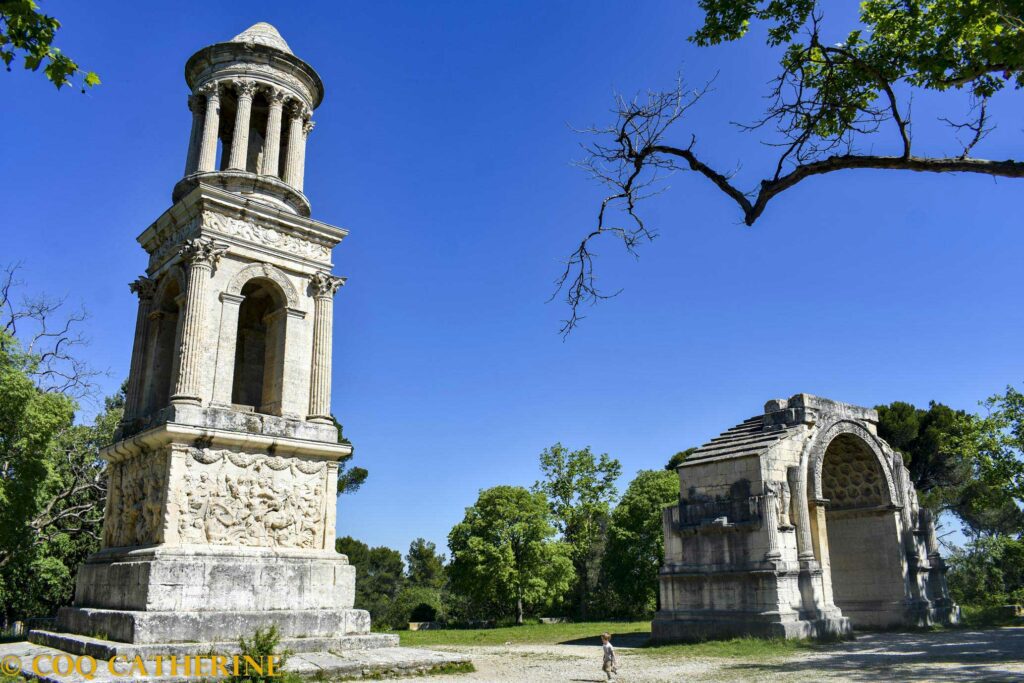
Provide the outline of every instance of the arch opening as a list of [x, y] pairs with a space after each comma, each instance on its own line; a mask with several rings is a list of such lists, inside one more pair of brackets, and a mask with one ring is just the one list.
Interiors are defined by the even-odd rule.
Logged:
[[854, 626], [884, 626], [901, 621], [904, 586], [898, 518], [891, 501], [885, 473], [874, 450], [857, 435], [843, 433], [835, 437], [825, 450], [821, 472], [821, 490], [826, 502], [824, 537], [827, 541], [827, 559], [834, 602], [851, 621]]
[[244, 297], [239, 307], [232, 387], [232, 403], [237, 407], [271, 415], [281, 415], [284, 369], [286, 302], [284, 294], [278, 285], [271, 280], [263, 278], [253, 278], [242, 287], [240, 293]]
[[177, 377], [182, 315], [181, 317], [182, 294], [180, 285], [177, 279], [171, 279], [162, 290], [151, 314], [148, 335], [149, 360], [146, 370], [145, 397], [142, 415], [150, 415], [168, 405]]

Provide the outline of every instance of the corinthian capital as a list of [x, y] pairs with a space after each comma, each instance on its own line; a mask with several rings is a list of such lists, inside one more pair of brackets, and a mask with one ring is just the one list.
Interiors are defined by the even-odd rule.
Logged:
[[140, 299], [149, 299], [153, 297], [155, 290], [155, 281], [150, 278], [143, 276], [141, 276], [129, 284], [129, 288], [131, 292], [137, 294]]
[[244, 97], [252, 98], [254, 96], [257, 87], [255, 81], [239, 79], [231, 82], [236, 92], [236, 94], [239, 98]]
[[215, 81], [211, 81], [196, 89], [195, 92], [198, 95], [209, 98], [212, 97], [219, 97], [219, 83]]
[[271, 85], [263, 85], [262, 89], [267, 98], [268, 102], [271, 104], [283, 104], [289, 94], [284, 89]]
[[205, 109], [206, 101], [205, 95], [200, 94], [198, 90], [197, 93], [189, 96], [188, 99], [188, 109], [194, 114], [199, 114]]
[[229, 248], [225, 245], [221, 245], [208, 238], [203, 237], [186, 240], [178, 253], [184, 261], [192, 266], [201, 265], [212, 267], [218, 262], [220, 258]]
[[315, 126], [315, 122], [311, 120], [307, 120], [303, 125], [303, 131], [304, 135], [308, 136]]
[[312, 112], [305, 104], [294, 98], [289, 101], [288, 111], [290, 118], [297, 118], [306, 120], [310, 117]]
[[314, 297], [333, 297], [339, 288], [345, 284], [347, 278], [341, 277], [337, 277], [325, 272], [318, 271], [311, 276], [310, 281], [311, 292]]

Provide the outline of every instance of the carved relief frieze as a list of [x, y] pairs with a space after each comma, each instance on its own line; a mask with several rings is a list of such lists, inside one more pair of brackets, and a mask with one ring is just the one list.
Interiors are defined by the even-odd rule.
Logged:
[[109, 463], [108, 498], [104, 522], [103, 539], [104, 547], [136, 546], [157, 543], [162, 540], [161, 535], [165, 493], [167, 489], [167, 453], [163, 450], [152, 451], [145, 450], [131, 459]]
[[179, 538], [184, 543], [300, 548], [320, 548], [323, 542], [325, 519], [325, 462], [314, 462], [265, 454], [254, 454], [224, 449], [194, 448], [189, 451], [184, 484], [179, 488]]
[[151, 253], [148, 266], [153, 270], [169, 257], [177, 253], [184, 242], [199, 235], [201, 225], [200, 218], [197, 216], [184, 224], [172, 229], [161, 239], [156, 247]]
[[325, 261], [329, 260], [330, 250], [328, 246], [292, 235], [274, 228], [260, 225], [253, 221], [226, 216], [218, 213], [209, 212], [204, 214], [204, 226], [223, 234], [251, 241], [261, 245], [313, 260]]

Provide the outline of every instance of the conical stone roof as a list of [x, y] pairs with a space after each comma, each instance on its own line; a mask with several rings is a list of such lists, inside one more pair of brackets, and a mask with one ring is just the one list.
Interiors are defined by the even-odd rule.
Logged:
[[270, 24], [265, 22], [260, 22], [252, 26], [236, 36], [229, 42], [246, 43], [254, 43], [274, 48], [282, 51], [288, 54], [294, 54], [289, 47], [276, 28]]

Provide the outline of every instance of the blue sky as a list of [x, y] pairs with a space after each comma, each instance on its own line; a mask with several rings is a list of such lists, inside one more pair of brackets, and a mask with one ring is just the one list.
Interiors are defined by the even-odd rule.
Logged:
[[[592, 223], [603, 191], [569, 163], [580, 156], [578, 127], [609, 122], [612, 93], [670, 87], [678, 70], [695, 86], [718, 74], [714, 91], [677, 130], [677, 141], [695, 133], [705, 159], [753, 185], [770, 165], [770, 150], [728, 123], [756, 117], [776, 56], [756, 41], [700, 50], [684, 42], [699, 18], [690, 3], [534, 2], [83, 3], [48, 1], [42, 7], [63, 21], [58, 45], [104, 80], [90, 93], [56, 92], [42, 77], [19, 70], [1, 74], [0, 263], [22, 261], [29, 291], [63, 295], [90, 310], [88, 360], [110, 373], [103, 389], [113, 392], [127, 372], [136, 304], [126, 284], [144, 271], [146, 260], [134, 238], [169, 205], [171, 188], [182, 173], [190, 123], [182, 65], [200, 47], [229, 39], [258, 20], [274, 23], [297, 54], [319, 70], [328, 91], [309, 142], [306, 188], [316, 218], [352, 230], [335, 256], [336, 272], [350, 279], [336, 300], [333, 407], [356, 446], [356, 462], [372, 472], [363, 490], [340, 501], [338, 533], [404, 550], [419, 535], [444, 545], [447, 533], [482, 487], [535, 481], [539, 451], [557, 441], [610, 453], [624, 464], [623, 487], [638, 469], [659, 468], [674, 451], [697, 444], [759, 411], [765, 400], [803, 391], [863, 405], [936, 399], [962, 409], [1024, 377], [1021, 340], [1022, 182], [991, 179], [857, 171], [814, 179], [777, 198], [753, 229], [741, 226], [735, 205], [697, 176], [677, 173], [646, 213], [662, 235], [634, 261], [610, 241], [598, 248], [601, 282], [622, 295], [596, 308], [566, 342], [557, 334], [564, 307], [547, 301], [562, 260]], [[935, 116], [963, 117], [965, 104], [920, 95], [914, 102], [915, 142], [921, 152], [950, 153], [958, 150]], [[1024, 157], [1021, 94], [1008, 92], [993, 103], [1000, 125], [978, 152], [998, 159]], [[892, 139], [878, 138], [875, 151], [888, 151]]]

